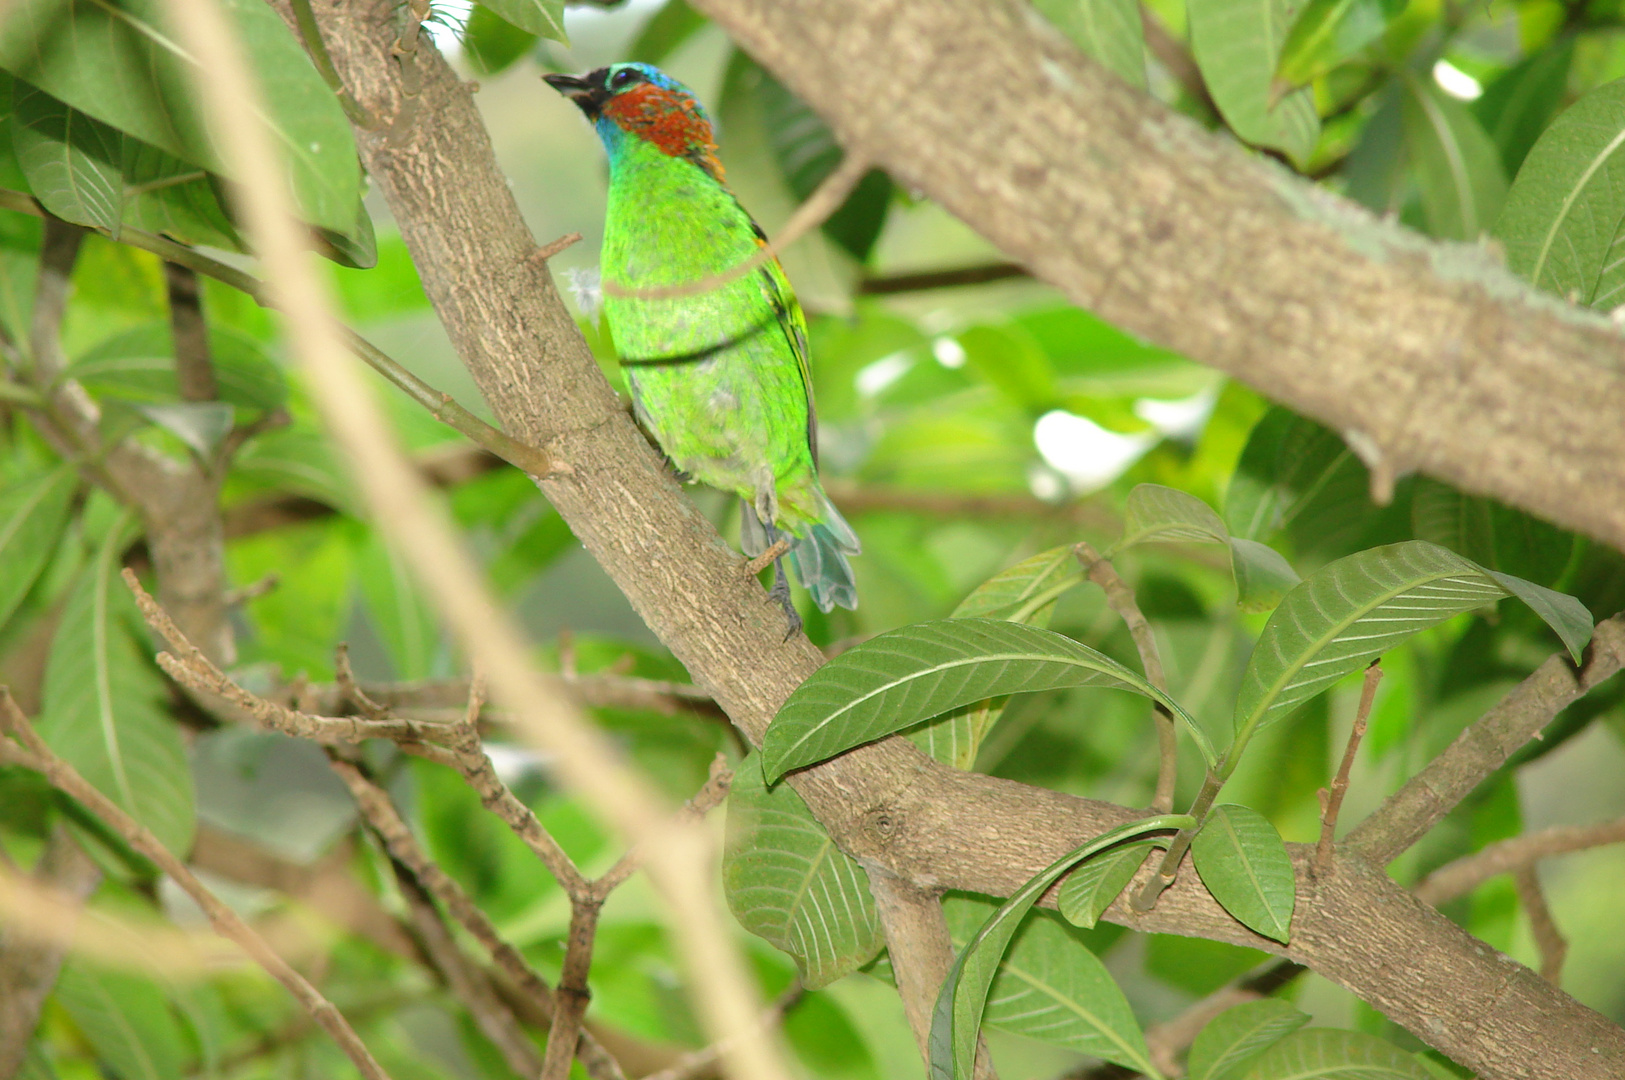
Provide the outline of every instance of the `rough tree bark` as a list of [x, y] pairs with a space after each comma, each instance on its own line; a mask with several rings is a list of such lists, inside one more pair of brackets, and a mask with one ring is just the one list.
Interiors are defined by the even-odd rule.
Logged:
[[[317, 0], [317, 14], [342, 79], [379, 126], [357, 132], [365, 164], [390, 205], [445, 328], [499, 420], [510, 433], [555, 453], [573, 471], [541, 482], [544, 492], [650, 626], [750, 739], [758, 740], [780, 703], [822, 660], [804, 638], [784, 642], [782, 616], [716, 532], [688, 503], [610, 391], [560, 299], [497, 166], [469, 91], [427, 46], [405, 57], [392, 52], [405, 10], [390, 0]], [[1352, 857], [1314, 887], [1303, 874], [1294, 940], [1287, 954], [1345, 985], [1438, 1048], [1484, 1075], [1599, 1079], [1625, 1071], [1625, 1033], [1411, 899], [1381, 873]], [[945, 768], [894, 738], [797, 775], [794, 784], [845, 851], [917, 890], [960, 888], [1003, 895], [1085, 837], [1137, 815], [1124, 808]], [[1263, 355], [1308, 319], [1302, 308], [1240, 293], [1230, 292], [1177, 313], [1192, 324], [1180, 346], [1201, 357], [1198, 337], [1227, 341], [1225, 356]], [[972, 212], [965, 215], [1042, 272], [1084, 261], [1078, 236], [1043, 231], [1056, 250], [1034, 254], [1019, 239], [1040, 232], [1020, 207], [1062, 164], [1051, 160], [1017, 187], [972, 178], [953, 191], [961, 202], [1006, 202], [996, 230]], [[1134, 928], [1209, 937], [1283, 951], [1240, 928], [1187, 873], [1148, 916], [1114, 908], [1109, 916]], [[1391, 355], [1420, 356], [1419, 327], [1364, 307], [1339, 322], [1364, 325], [1371, 357], [1346, 353], [1334, 381], [1376, 397], [1394, 378]], [[1604, 340], [1590, 321], [1532, 315], [1566, 331], [1544, 347], [1513, 326], [1516, 300], [1499, 309], [1509, 364], [1562, 355], [1589, 371], [1592, 409], [1616, 396], [1621, 388], [1569, 353]], [[1013, 41], [961, 40], [943, 68], [971, 72], [982, 49], [1042, 57], [1076, 85], [1105, 86], [1098, 73], [1036, 38], [1020, 18], [1005, 13], [990, 25]], [[735, 23], [770, 62], [789, 72], [768, 31], [744, 18], [802, 18], [822, 50], [841, 55], [818, 4], [747, 6], [706, 3]], [[967, 111], [944, 89], [934, 97], [946, 118], [933, 127], [943, 141], [915, 154], [953, 156], [962, 137], [991, 121], [993, 101], [978, 92]], [[1191, 171], [1215, 160], [1234, 163], [1236, 185], [1257, 183], [1252, 167], [1163, 117], [1165, 150]], [[869, 72], [840, 74], [892, 108], [919, 73], [890, 56]], [[1027, 95], [1032, 113], [1091, 135], [1034, 75], [1041, 63], [998, 92]], [[1176, 220], [1182, 259], [1204, 266], [1222, 263], [1225, 234], [1207, 235], [1185, 218]], [[1319, 255], [1291, 235], [1270, 257], [1299, 283], [1319, 272]], [[1423, 261], [1397, 258], [1418, 294], [1464, 298], [1476, 288], [1428, 277]], [[1505, 465], [1510, 480], [1497, 487], [1495, 463], [1471, 469], [1514, 502], [1526, 438]], [[1265, 365], [1252, 374], [1290, 401], [1305, 377]], [[1043, 145], [1068, 148], [1081, 172], [1098, 151], [1090, 140], [1069, 142], [1045, 127]], [[1118, 259], [1112, 296], [1137, 296], [1136, 270]], [[1127, 169], [1109, 178], [1123, 205], [1145, 177]], [[1617, 670], [1621, 643], [1611, 638], [1597, 647], [1594, 665]], [[948, 183], [934, 172], [905, 175], [947, 201]], [[1285, 205], [1277, 176], [1251, 213]], [[1170, 234], [1141, 209], [1128, 218], [1166, 243]], [[1246, 316], [1260, 304], [1292, 315], [1264, 325]], [[1590, 428], [1574, 438], [1598, 448], [1619, 437]], [[802, 73], [791, 81], [816, 104], [819, 90]], [[1154, 203], [1173, 183], [1166, 175], [1143, 194]], [[870, 82], [882, 71], [900, 78], [881, 93]], [[1316, 244], [1337, 241], [1329, 226], [1313, 226]], [[1388, 435], [1409, 429], [1372, 426], [1384, 446]], [[963, 20], [966, 0], [941, 9]], [[1469, 471], [1466, 450], [1450, 460]]]

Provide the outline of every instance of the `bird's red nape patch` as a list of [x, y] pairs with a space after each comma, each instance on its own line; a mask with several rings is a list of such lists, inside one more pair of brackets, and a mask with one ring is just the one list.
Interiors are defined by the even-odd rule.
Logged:
[[720, 182], [723, 178], [723, 169], [717, 157], [711, 126], [691, 96], [646, 83], [617, 94], [605, 104], [602, 112], [624, 130], [646, 140], [668, 155], [692, 160]]

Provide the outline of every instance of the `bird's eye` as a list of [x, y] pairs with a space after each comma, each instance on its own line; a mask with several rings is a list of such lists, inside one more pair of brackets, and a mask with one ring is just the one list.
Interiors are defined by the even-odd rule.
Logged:
[[632, 69], [622, 69], [614, 74], [610, 80], [610, 88], [616, 90], [623, 90], [638, 81], [638, 73]]

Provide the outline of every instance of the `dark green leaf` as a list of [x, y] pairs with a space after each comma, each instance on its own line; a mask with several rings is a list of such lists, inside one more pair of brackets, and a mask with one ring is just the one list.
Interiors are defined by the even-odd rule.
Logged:
[[15, 83], [12, 140], [30, 191], [54, 214], [72, 222], [106, 230], [116, 238], [123, 224], [124, 187], [120, 169], [123, 154], [122, 137], [115, 129], [99, 123], [23, 82]]
[[1222, 805], [1214, 807], [1192, 844], [1192, 856], [1197, 871], [1210, 893], [1232, 916], [1256, 932], [1285, 944], [1290, 941], [1290, 926], [1295, 903], [1295, 881], [1291, 860], [1275, 827], [1259, 813], [1244, 806]]
[[27, 477], [0, 490], [0, 563], [5, 569], [0, 575], [0, 628], [5, 625], [29, 591], [48, 560], [55, 552], [67, 522], [73, 495], [78, 485], [76, 468], [69, 464], [63, 464]]
[[1583, 651], [1590, 639], [1593, 628], [1593, 620], [1589, 611], [1577, 599], [1511, 575], [1493, 571], [1486, 572], [1511, 595], [1521, 600], [1547, 623], [1563, 642], [1575, 664], [1581, 664]]
[[[67, 372], [93, 394], [143, 404], [174, 402], [179, 398], [171, 331], [167, 323], [156, 322], [117, 334], [92, 347], [72, 363]], [[215, 326], [209, 332], [210, 357], [221, 401], [247, 410], [266, 411], [282, 407], [288, 400], [288, 388], [282, 370], [257, 341], [242, 333]]]
[[563, 16], [564, 0], [483, 0], [484, 4], [495, 14], [515, 26], [529, 33], [568, 45]]
[[464, 50], [471, 66], [479, 74], [489, 76], [502, 72], [532, 49], [539, 37], [518, 27], [497, 15], [483, 4], [475, 3], [469, 15], [463, 37]]
[[1224, 516], [1233, 536], [1265, 542], [1280, 532], [1292, 537], [1300, 554], [1306, 549], [1336, 547], [1360, 531], [1373, 509], [1367, 495], [1369, 483], [1366, 469], [1336, 434], [1283, 408], [1275, 406], [1257, 424], [1248, 439], [1226, 493]]
[[788, 698], [764, 736], [762, 758], [768, 781], [955, 708], [1009, 693], [1096, 685], [1132, 690], [1161, 702], [1186, 723], [1201, 746], [1206, 739], [1183, 709], [1139, 675], [1098, 652], [1056, 633], [1025, 625], [984, 619], [952, 619], [901, 628], [864, 642], [824, 665]]
[[839, 850], [793, 789], [784, 784], [770, 790], [764, 785], [759, 760], [751, 754], [738, 767], [730, 793], [723, 867], [724, 889], [730, 908], [743, 926], [794, 957], [805, 985], [812, 990], [825, 985], [870, 962], [884, 944], [884, 935], [864, 870]]
[[1324, 1028], [1309, 1028], [1292, 1033], [1265, 1051], [1244, 1075], [1243, 1080], [1279, 1080], [1284, 1076], [1296, 1080], [1433, 1080], [1410, 1054], [1376, 1037], [1358, 1032]]
[[1403, 121], [1407, 152], [1416, 172], [1429, 233], [1440, 238], [1475, 241], [1494, 225], [1507, 195], [1507, 181], [1497, 149], [1466, 105], [1442, 92], [1433, 81], [1409, 73], [1404, 80]]
[[171, 1080], [186, 1073], [190, 1057], [181, 1028], [168, 1006], [163, 986], [147, 978], [101, 969], [93, 969], [74, 959], [63, 967], [53, 993], [98, 1055], [122, 1080]]
[[[930, 1080], [967, 1080], [971, 1076], [979, 1030], [990, 990], [1012, 938], [1039, 897], [1070, 868], [1100, 851], [1150, 833], [1172, 831], [1195, 824], [1188, 815], [1162, 815], [1136, 821], [1111, 830], [1072, 851], [1034, 877], [992, 914], [960, 953], [941, 988], [934, 1009], [929, 1042]], [[1132, 1048], [1139, 1056], [1130, 1063], [1145, 1072], [1152, 1072], [1137, 1025], [1131, 1032], [1119, 1032], [1118, 1048]]]
[[1625, 80], [1617, 80], [1589, 93], [1555, 119], [1529, 152], [1507, 196], [1505, 209], [1494, 232], [1505, 247], [1508, 266], [1533, 284], [1583, 305], [1609, 309], [1619, 304], [1625, 288], [1625, 262], [1617, 254], [1625, 212]]
[[1301, 578], [1278, 552], [1264, 544], [1243, 538], [1233, 538], [1229, 541], [1233, 575], [1237, 590], [1237, 603], [1242, 610], [1252, 612], [1266, 611], [1277, 605], [1283, 596], [1300, 582]]
[[1232, 1007], [1209, 1022], [1193, 1042], [1188, 1061], [1189, 1080], [1234, 1080], [1249, 1063], [1271, 1045], [1308, 1022], [1310, 1017], [1283, 1000], [1267, 998]]
[[1139, 89], [1146, 88], [1145, 41], [1138, 5], [1131, 0], [1034, 0], [1039, 12], [1087, 55]]
[[1383, 33], [1391, 16], [1390, 5], [1381, 0], [1310, 0], [1291, 26], [1282, 49], [1277, 78], [1288, 87], [1295, 88], [1307, 85], [1358, 53]]
[[1091, 930], [1106, 910], [1128, 884], [1149, 853], [1160, 845], [1158, 841], [1143, 841], [1125, 845], [1099, 854], [1077, 866], [1062, 882], [1057, 895], [1058, 909], [1070, 923]]
[[1245, 142], [1281, 150], [1299, 164], [1305, 163], [1313, 151], [1319, 132], [1319, 119], [1309, 90], [1292, 91], [1277, 99], [1274, 78], [1286, 34], [1303, 5], [1301, 0], [1190, 0], [1187, 6], [1193, 55], [1216, 104], [1231, 129]]
[[189, 850], [194, 827], [194, 800], [191, 774], [177, 726], [167, 713], [168, 690], [150, 660], [133, 600], [117, 574], [123, 528], [112, 529], [93, 562], [84, 568], [65, 605], [46, 667], [40, 736], [89, 782], [151, 831], [168, 848], [182, 857]]
[[1566, 35], [1555, 42], [1536, 50], [1485, 86], [1484, 92], [1470, 107], [1498, 149], [1507, 175], [1516, 176], [1529, 151], [1563, 105], [1575, 49], [1575, 37]]
[[[1074, 931], [1046, 912], [1029, 912], [1007, 949], [990, 988], [982, 1021], [985, 1025], [1024, 1035], [1088, 1055], [1131, 1066], [1145, 1063], [1147, 1050], [1129, 1003], [1102, 963]], [[998, 902], [966, 897], [948, 897], [942, 902], [954, 944], [963, 948], [998, 907]]]
[[670, 0], [646, 23], [626, 53], [629, 61], [659, 64], [707, 23], [705, 17], [696, 11], [684, 0]]
[[[193, 80], [197, 68], [170, 32], [165, 7], [157, 0], [20, 0], [8, 17], [6, 32], [0, 43], [0, 67], [82, 112], [209, 173], [223, 174], [222, 163], [207, 132]], [[288, 177], [302, 215], [313, 224], [350, 235], [355, 228], [361, 195], [360, 169], [350, 125], [338, 103], [280, 17], [265, 4], [234, 0], [226, 5], [262, 86], [273, 90], [265, 98], [268, 121], [288, 161]]]
[[1417, 538], [1440, 544], [1488, 568], [1542, 583], [1551, 584], [1566, 570], [1573, 552], [1576, 537], [1532, 515], [1487, 498], [1470, 496], [1442, 482], [1423, 477], [1416, 480], [1411, 501], [1412, 530]]

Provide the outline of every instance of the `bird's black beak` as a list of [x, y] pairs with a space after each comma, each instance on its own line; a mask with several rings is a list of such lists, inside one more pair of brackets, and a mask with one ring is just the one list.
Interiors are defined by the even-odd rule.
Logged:
[[593, 78], [601, 72], [593, 72], [584, 77], [562, 74], [546, 74], [542, 79], [559, 92], [570, 99], [591, 119], [596, 120], [610, 96], [601, 78]]

